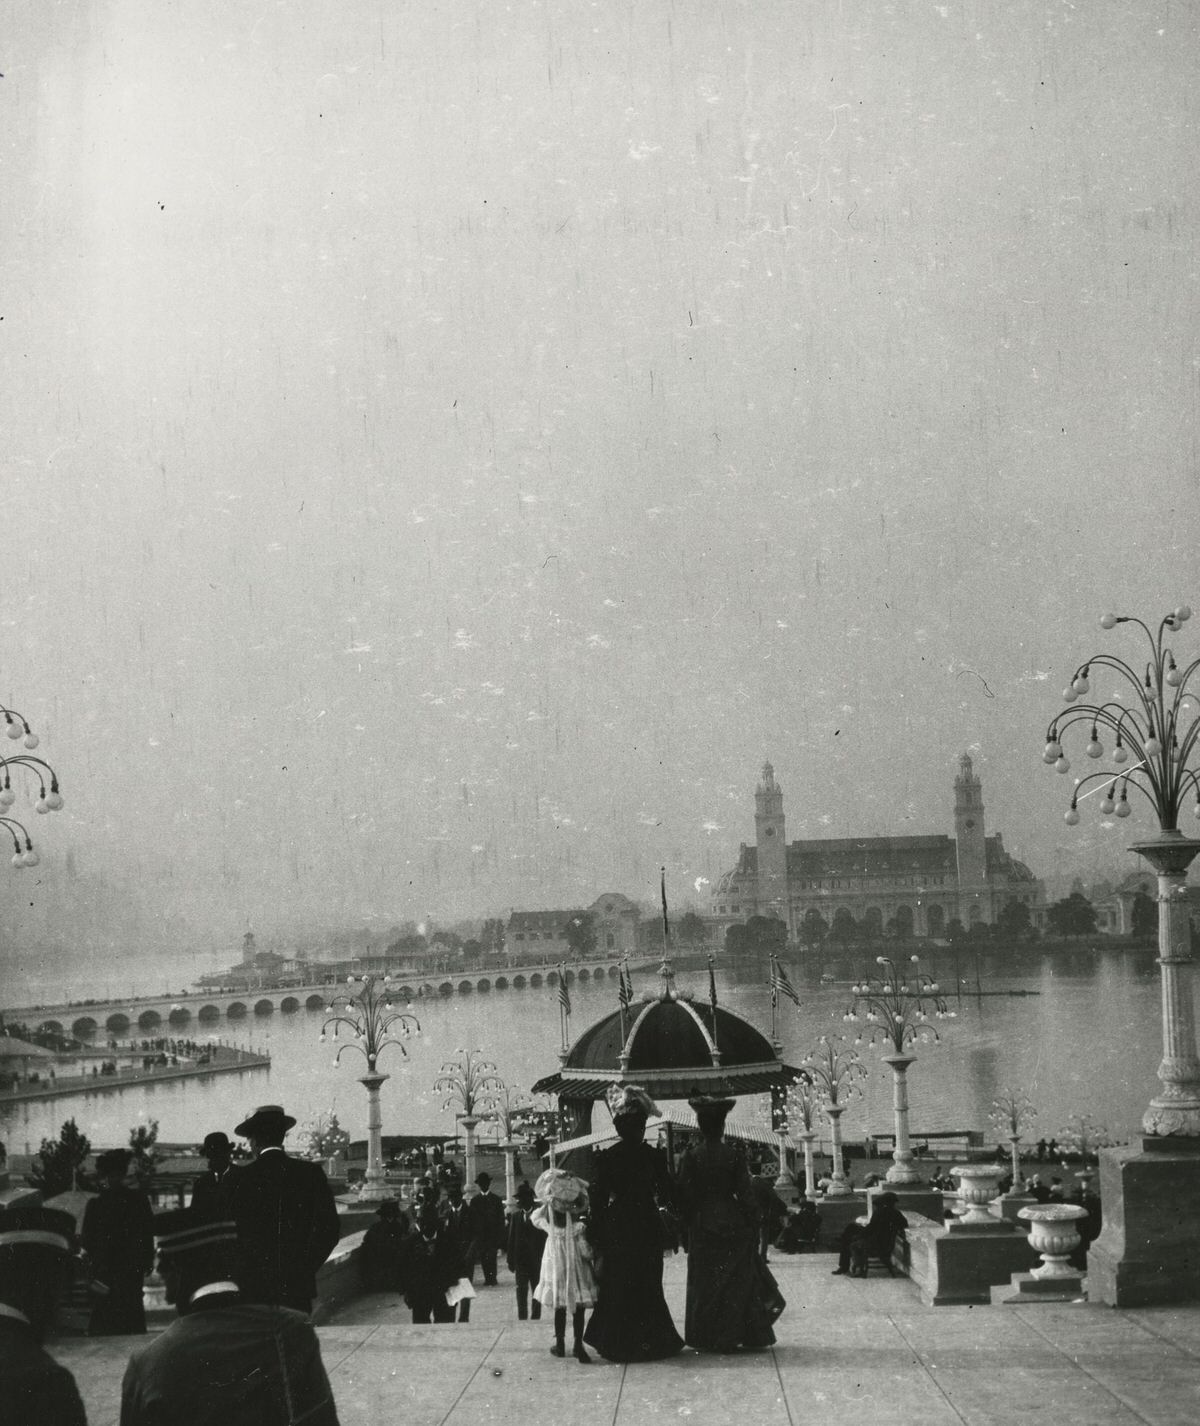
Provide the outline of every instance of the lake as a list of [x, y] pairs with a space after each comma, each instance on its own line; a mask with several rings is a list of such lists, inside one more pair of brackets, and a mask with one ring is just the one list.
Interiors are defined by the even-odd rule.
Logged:
[[[1002, 1088], [1025, 1089], [1040, 1110], [1034, 1136], [1059, 1137], [1071, 1115], [1088, 1114], [1121, 1140], [1137, 1134], [1143, 1109], [1159, 1085], [1155, 1073], [1161, 1055], [1160, 986], [1154, 950], [1102, 949], [1059, 953], [942, 951], [921, 961], [939, 980], [958, 1018], [940, 1023], [941, 1043], [917, 1047], [918, 1061], [909, 1072], [913, 1131], [977, 1128], [988, 1131], [988, 1110]], [[227, 1042], [270, 1051], [270, 1070], [108, 1092], [15, 1107], [0, 1120], [0, 1131], [13, 1153], [34, 1149], [70, 1116], [97, 1146], [124, 1143], [132, 1126], [156, 1119], [164, 1142], [197, 1141], [212, 1128], [229, 1131], [257, 1103], [280, 1102], [303, 1124], [331, 1109], [355, 1139], [366, 1137], [366, 1092], [358, 1082], [362, 1056], [348, 1050], [335, 1069], [332, 1045], [318, 1044], [323, 1015], [302, 1011], [211, 1026]], [[407, 1058], [389, 1049], [379, 1067], [392, 1075], [382, 1090], [384, 1133], [454, 1133], [454, 1118], [432, 1086], [440, 1067], [462, 1048], [481, 1049], [507, 1083], [522, 1090], [558, 1066], [559, 1020], [555, 990], [541, 988], [458, 995], [415, 1004], [422, 1031], [407, 1042]], [[855, 1033], [842, 1019], [850, 999], [849, 983], [872, 958], [811, 956], [787, 964], [803, 1003], [780, 1005], [779, 1022], [785, 1060], [795, 1064], [821, 1033]], [[718, 1002], [769, 1033], [771, 1011], [765, 964], [754, 962], [717, 970]], [[870, 1072], [862, 1097], [844, 1116], [847, 1138], [891, 1129], [891, 1079], [875, 1048], [860, 1050]], [[44, 962], [22, 983], [6, 980], [6, 997], [99, 994], [113, 989], [111, 966], [88, 978], [60, 974]], [[572, 1037], [616, 1006], [616, 979], [573, 984]], [[144, 989], [154, 991], [195, 979], [195, 966], [159, 964]], [[680, 970], [676, 982], [706, 1001], [707, 972]], [[739, 1118], [766, 1113], [762, 1095], [738, 1105]], [[657, 975], [636, 973], [635, 996], [659, 988]], [[976, 991], [1033, 990], [1037, 995], [972, 994]], [[122, 993], [139, 981], [125, 971]], [[198, 1028], [194, 1021], [185, 1033], [204, 1039]]]

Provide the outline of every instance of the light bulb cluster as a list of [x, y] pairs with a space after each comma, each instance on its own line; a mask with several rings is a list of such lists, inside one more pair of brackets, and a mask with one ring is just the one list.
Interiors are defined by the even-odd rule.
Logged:
[[883, 968], [877, 977], [863, 976], [851, 987], [854, 1000], [842, 1018], [848, 1023], [865, 1022], [868, 1027], [865, 1038], [870, 1042], [885, 1038], [897, 1054], [918, 1040], [939, 1040], [939, 1035], [929, 1021], [955, 1018], [955, 1013], [949, 1009], [937, 982], [919, 970], [919, 957], [914, 955], [910, 957], [912, 972], [904, 973], [889, 957], [877, 956], [877, 964]]
[[[1200, 658], [1181, 668], [1163, 636], [1181, 631], [1192, 615], [1191, 608], [1183, 604], [1165, 615], [1154, 634], [1141, 619], [1108, 613], [1099, 622], [1106, 631], [1126, 622], [1139, 625], [1150, 643], [1151, 657], [1140, 675], [1126, 660], [1100, 653], [1078, 667], [1062, 695], [1072, 708], [1051, 720], [1041, 758], [1063, 776], [1072, 768], [1063, 748], [1063, 735], [1077, 722], [1088, 729], [1084, 755], [1095, 761], [1107, 756], [1122, 772], [1095, 772], [1077, 780], [1064, 820], [1072, 827], [1080, 822], [1079, 802], [1087, 784], [1100, 781], [1109, 783], [1099, 804], [1100, 814], [1124, 819], [1131, 815], [1130, 788], [1138, 790], [1149, 800], [1163, 830], [1176, 830], [1182, 802], [1190, 791], [1196, 816], [1200, 818], [1200, 777], [1187, 763], [1200, 733], [1200, 718], [1187, 699], [1187, 683], [1200, 664]], [[1101, 702], [1078, 702], [1093, 691], [1093, 669], [1115, 671], [1125, 685], [1112, 697]], [[1113, 738], [1110, 748], [1103, 741], [1109, 734]]]
[[[375, 1071], [378, 1060], [384, 1049], [393, 1046], [399, 1049], [403, 1058], [408, 1056], [402, 1040], [420, 1031], [419, 1020], [409, 1012], [393, 1010], [390, 996], [377, 994], [375, 976], [367, 975], [361, 978], [349, 976], [346, 983], [360, 985], [358, 992], [334, 996], [326, 1007], [327, 1015], [317, 1042], [325, 1045], [330, 1028], [334, 1039], [338, 1039], [342, 1028], [346, 1028], [350, 1037], [339, 1049], [333, 1061], [336, 1067], [346, 1049], [353, 1049], [362, 1054], [371, 1072]], [[384, 977], [385, 985], [390, 978]]]
[[10, 756], [0, 756], [0, 824], [6, 828], [13, 840], [12, 866], [18, 870], [39, 865], [40, 858], [25, 827], [18, 821], [7, 815], [15, 803], [17, 794], [12, 784], [12, 768], [25, 768], [38, 779], [39, 793], [34, 803], [34, 810], [41, 815], [62, 810], [64, 802], [53, 767], [40, 758], [29, 754], [39, 746], [39, 737], [31, 730], [27, 720], [14, 710], [0, 706], [8, 740], [21, 742], [25, 752], [15, 752]]

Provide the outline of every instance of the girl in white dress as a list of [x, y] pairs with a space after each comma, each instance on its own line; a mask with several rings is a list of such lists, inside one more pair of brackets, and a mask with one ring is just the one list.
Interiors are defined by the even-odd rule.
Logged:
[[562, 1169], [551, 1168], [539, 1175], [534, 1189], [539, 1205], [529, 1220], [547, 1233], [540, 1276], [533, 1294], [544, 1307], [553, 1308], [555, 1343], [550, 1349], [553, 1355], [564, 1358], [567, 1313], [571, 1312], [575, 1359], [583, 1364], [591, 1361], [582, 1342], [586, 1309], [596, 1304], [596, 1287], [591, 1248], [586, 1239], [583, 1219], [588, 1209], [587, 1183]]

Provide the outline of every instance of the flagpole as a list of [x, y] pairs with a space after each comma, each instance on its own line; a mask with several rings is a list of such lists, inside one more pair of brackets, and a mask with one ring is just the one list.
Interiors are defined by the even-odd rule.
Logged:
[[772, 953], [770, 957], [770, 978], [772, 1023], [772, 1044], [778, 1044], [777, 1016], [778, 1004], [778, 984], [776, 970], [776, 956]]
[[665, 961], [669, 956], [669, 937], [670, 933], [665, 885], [665, 866], [660, 869], [661, 877], [660, 882], [663, 929], [663, 956]]

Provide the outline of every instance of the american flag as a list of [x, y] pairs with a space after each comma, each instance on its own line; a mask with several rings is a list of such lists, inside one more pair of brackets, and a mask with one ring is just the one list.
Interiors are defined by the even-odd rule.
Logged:
[[620, 968], [619, 977], [618, 997], [621, 1008], [628, 1009], [632, 1003], [633, 997], [633, 990], [627, 964], [623, 963]]
[[558, 996], [560, 1007], [568, 1017], [571, 1013], [571, 1003], [566, 980], [565, 965], [560, 963], [558, 970], [559, 977]]
[[772, 956], [771, 961], [771, 980], [770, 984], [773, 1008], [778, 1005], [778, 997], [782, 995], [790, 1000], [796, 1005], [800, 1005], [800, 999], [785, 970], [776, 957]]

